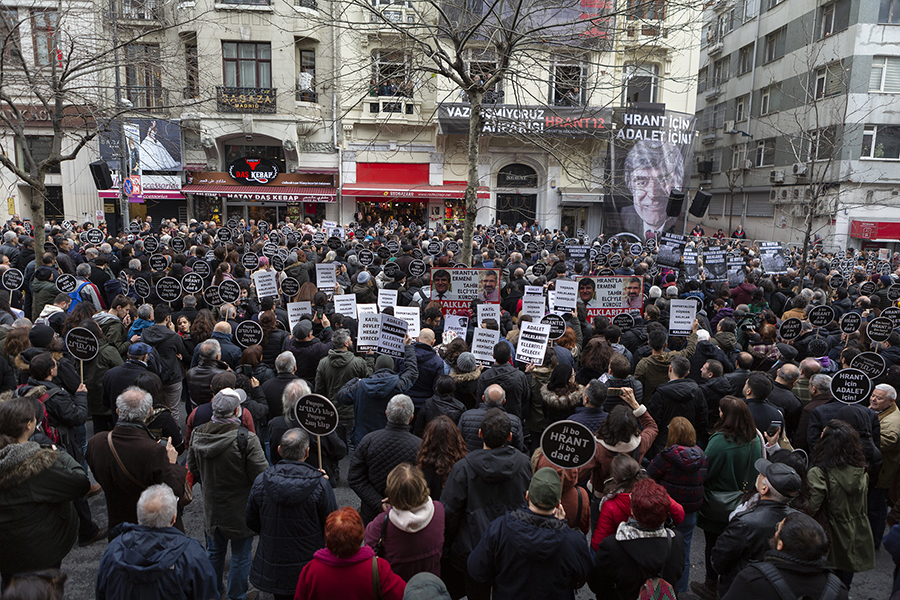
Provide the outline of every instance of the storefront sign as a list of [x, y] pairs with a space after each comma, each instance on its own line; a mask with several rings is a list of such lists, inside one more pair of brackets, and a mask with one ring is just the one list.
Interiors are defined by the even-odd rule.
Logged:
[[[572, 107], [552, 106], [484, 105], [482, 111], [484, 118], [483, 132], [495, 135], [539, 134], [572, 137], [607, 136], [612, 114], [611, 110], [603, 108], [578, 106]], [[443, 103], [438, 106], [438, 123], [442, 134], [468, 135], [471, 108], [469, 104]]]
[[236, 181], [244, 185], [265, 185], [274, 182], [279, 174], [279, 169], [277, 164], [267, 158], [261, 157], [244, 157], [236, 160], [228, 165], [228, 174]]

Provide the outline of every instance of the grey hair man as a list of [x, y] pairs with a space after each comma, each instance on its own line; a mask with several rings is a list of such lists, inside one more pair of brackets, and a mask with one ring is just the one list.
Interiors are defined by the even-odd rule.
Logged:
[[483, 443], [479, 435], [480, 425], [488, 410], [492, 408], [499, 408], [508, 414], [510, 420], [512, 435], [511, 446], [523, 452], [525, 451], [523, 432], [521, 420], [515, 415], [510, 413], [506, 410], [507, 395], [505, 389], [497, 384], [491, 384], [485, 388], [481, 403], [478, 407], [465, 411], [460, 417], [458, 426], [466, 443], [469, 452], [482, 448]]
[[421, 439], [409, 432], [409, 424], [413, 419], [414, 407], [411, 398], [403, 394], [398, 394], [389, 401], [385, 411], [388, 421], [384, 429], [368, 433], [362, 440], [351, 457], [348, 481], [351, 487], [361, 498], [360, 514], [367, 525], [382, 509], [382, 499], [386, 497], [386, 479], [392, 469], [402, 462], [416, 463], [416, 457]]
[[[97, 599], [132, 597], [168, 597], [172, 590], [190, 590], [194, 598], [214, 598], [218, 592], [215, 572], [200, 543], [173, 527], [177, 518], [177, 496], [166, 484], [155, 484], [143, 491], [137, 502], [137, 524], [127, 523], [120, 530], [121, 534], [110, 543], [101, 560], [94, 593]], [[136, 579], [133, 575], [137, 569], [146, 576]]]
[[882, 467], [873, 485], [870, 483], [868, 513], [873, 532], [876, 550], [880, 545], [885, 527], [888, 505], [888, 492], [893, 487], [900, 458], [900, 412], [896, 406], [897, 390], [889, 384], [879, 384], [871, 394], [869, 408], [878, 418], [881, 430], [880, 449], [883, 459]]
[[101, 296], [97, 286], [90, 281], [91, 271], [91, 265], [87, 263], [81, 263], [76, 268], [76, 274], [77, 286], [76, 291], [81, 301], [90, 302], [94, 308], [94, 312], [98, 312], [103, 309], [103, 305], [101, 301]]
[[[236, 371], [240, 362], [240, 358], [243, 350], [233, 342], [232, 335], [232, 327], [227, 321], [219, 321], [215, 325], [210, 339], [215, 341], [219, 344], [221, 355], [218, 359]], [[198, 365], [200, 357], [200, 344], [194, 350], [191, 363], [192, 368]]]
[[227, 371], [227, 365], [221, 361], [221, 349], [220, 342], [215, 339], [208, 339], [203, 342], [195, 349], [195, 353], [199, 358], [195, 366], [188, 370], [185, 377], [189, 397], [193, 405], [197, 406], [205, 404], [211, 401], [213, 394], [211, 387], [212, 380], [217, 374]]

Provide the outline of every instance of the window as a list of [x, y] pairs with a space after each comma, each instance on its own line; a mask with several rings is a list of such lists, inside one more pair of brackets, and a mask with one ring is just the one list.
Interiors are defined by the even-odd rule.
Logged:
[[721, 40], [725, 35], [733, 30], [733, 13], [730, 11], [717, 17], [716, 25], [717, 39]]
[[810, 144], [808, 157], [812, 160], [828, 160], [832, 158], [834, 153], [836, 136], [836, 128], [832, 126], [809, 132]]
[[717, 61], [713, 65], [713, 76], [711, 84], [712, 87], [717, 87], [724, 84], [729, 79], [730, 64], [730, 60], [728, 56]]
[[712, 163], [712, 173], [717, 173], [721, 172], [722, 161], [723, 153], [723, 148], [719, 147], [714, 149], [709, 155], [709, 159]]
[[626, 16], [628, 20], [665, 20], [665, 0], [628, 0], [628, 6]]
[[[497, 69], [497, 63], [492, 49], [470, 49], [468, 53], [466, 61], [469, 75], [475, 80], [483, 83], [493, 76]], [[503, 99], [502, 81], [494, 85], [492, 89], [486, 90], [482, 100], [484, 103], [491, 104], [501, 103]], [[463, 102], [468, 102], [469, 98], [464, 90], [461, 90], [460, 95]]]
[[785, 46], [786, 28], [782, 28], [765, 36], [764, 48], [764, 62], [767, 63], [780, 58], [785, 54]]
[[744, 74], [750, 71], [753, 66], [753, 44], [749, 44], [740, 49], [739, 53], [738, 70], [738, 75]]
[[16, 9], [0, 9], [0, 41], [3, 45], [2, 49], [3, 65], [16, 64], [21, 64], [21, 47], [19, 33], [19, 19]]
[[403, 90], [408, 88], [408, 58], [403, 52], [383, 50], [373, 52], [373, 74], [374, 82], [377, 87], [377, 95], [382, 96], [394, 96], [403, 95]]
[[316, 57], [314, 50], [305, 50], [301, 49], [299, 51], [299, 69], [296, 93], [296, 100], [304, 102], [317, 102], [317, 95], [315, 88]]
[[735, 110], [735, 121], [738, 122], [744, 121], [748, 116], [746, 111], [749, 98], [748, 96], [743, 96], [736, 99]]
[[586, 66], [579, 64], [564, 64], [558, 63], [554, 65], [552, 88], [552, 103], [557, 106], [577, 106], [584, 105], [585, 99]]
[[765, 115], [769, 113], [771, 109], [771, 97], [772, 87], [771, 86], [762, 89], [760, 93], [760, 115]]
[[704, 67], [698, 71], [698, 84], [697, 91], [698, 89], [698, 94], [706, 92], [707, 83], [708, 71], [707, 67]]
[[[26, 136], [26, 147], [32, 158], [36, 164], [50, 156], [53, 138], [52, 136]], [[17, 167], [27, 170], [31, 170], [25, 158], [26, 154], [19, 141], [17, 147], [18, 151], [17, 156]], [[60, 166], [49, 168], [48, 173], [60, 174]]]
[[136, 20], [154, 20], [162, 17], [163, 7], [155, 0], [123, 0], [121, 4], [121, 17], [125, 19]]
[[640, 102], [657, 102], [658, 88], [658, 73], [659, 67], [656, 65], [625, 65], [625, 104]]
[[759, 10], [759, 0], [745, 0], [744, 5], [744, 10], [743, 17], [744, 21], [752, 19], [756, 16]]
[[896, 24], [900, 23], [900, 0], [880, 0], [880, 6], [878, 22], [884, 24]]
[[836, 62], [824, 67], [817, 69], [815, 73], [815, 80], [814, 99], [820, 99], [840, 94], [843, 88], [843, 72], [842, 63]]
[[185, 41], [186, 79], [186, 86], [184, 92], [184, 99], [190, 99], [199, 98], [199, 61], [196, 37], [192, 37]]
[[831, 3], [820, 8], [820, 16], [819, 37], [820, 39], [830, 35], [834, 32], [835, 3]]
[[57, 22], [57, 12], [50, 10], [32, 11], [32, 32], [34, 44], [34, 48], [35, 64], [39, 66], [50, 66], [52, 61], [56, 59], [56, 48], [57, 44], [54, 41], [54, 34], [56, 30]]
[[849, 26], [850, 6], [850, 0], [837, 0], [819, 8], [817, 29], [818, 39], [821, 39], [843, 30]]
[[135, 108], [155, 108], [166, 105], [161, 79], [160, 46], [156, 44], [137, 44], [127, 44], [125, 48], [126, 68], [126, 90], [128, 99], [132, 102]]
[[731, 146], [732, 159], [731, 168], [734, 169], [743, 169], [746, 152], [746, 146], [744, 145]]
[[717, 128], [725, 126], [724, 125], [726, 113], [727, 102], [722, 102], [715, 105], [713, 115], [713, 127]]
[[868, 159], [895, 160], [900, 159], [900, 126], [880, 125], [866, 125], [864, 129], [862, 149], [860, 159]]
[[271, 45], [267, 43], [241, 42], [223, 42], [224, 86], [234, 88], [271, 88], [272, 81], [271, 70]]
[[900, 58], [894, 57], [874, 56], [870, 75], [869, 92], [900, 92]]
[[761, 140], [757, 142], [755, 164], [758, 167], [770, 166], [774, 165], [775, 160], [775, 140], [770, 138], [766, 140]]

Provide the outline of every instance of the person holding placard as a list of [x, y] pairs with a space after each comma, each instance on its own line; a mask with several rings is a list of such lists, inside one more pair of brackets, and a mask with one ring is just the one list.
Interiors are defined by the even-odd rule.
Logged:
[[[362, 378], [366, 377], [370, 374], [370, 370], [363, 358], [354, 355], [351, 350], [353, 342], [349, 332], [345, 329], [340, 329], [334, 332], [332, 339], [333, 346], [326, 357], [319, 362], [316, 370], [315, 385], [315, 392], [330, 399], [336, 397], [338, 392], [344, 384], [355, 377]], [[349, 405], [339, 405], [338, 409], [340, 420], [338, 432], [342, 440], [349, 441], [350, 435], [355, 423], [355, 417], [353, 407]]]
[[180, 417], [182, 404], [181, 400], [182, 386], [185, 372], [181, 360], [186, 353], [182, 338], [168, 327], [171, 325], [171, 308], [165, 304], [159, 304], [154, 309], [153, 314], [154, 324], [142, 331], [140, 341], [154, 347], [165, 364], [167, 371], [166, 375], [163, 379], [164, 392], [166, 396], [166, 405], [177, 421]]

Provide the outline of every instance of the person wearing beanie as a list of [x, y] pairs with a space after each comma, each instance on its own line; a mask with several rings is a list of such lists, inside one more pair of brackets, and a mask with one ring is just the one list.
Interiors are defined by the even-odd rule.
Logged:
[[548, 425], [558, 421], [568, 419], [583, 402], [584, 386], [575, 383], [575, 373], [571, 366], [564, 364], [559, 364], [552, 371], [546, 384], [542, 385], [540, 390], [541, 398]]
[[872, 297], [873, 305], [877, 298], [877, 305], [880, 310], [887, 308], [892, 305], [892, 303], [888, 296], [888, 290], [893, 284], [893, 280], [890, 275], [883, 275], [878, 278], [877, 288]]
[[360, 270], [351, 279], [352, 284], [348, 293], [356, 294], [357, 304], [372, 304], [377, 303], [377, 294], [375, 284], [370, 273], [366, 270]]
[[300, 320], [293, 328], [291, 338], [285, 343], [285, 351], [289, 351], [295, 356], [296, 368], [295, 374], [306, 381], [312, 387], [314, 386], [316, 371], [319, 361], [326, 357], [328, 353], [333, 347], [331, 341], [333, 333], [329, 319], [323, 314], [321, 321], [323, 329], [315, 336], [313, 323], [307, 319]]
[[[478, 380], [483, 370], [482, 366], [478, 364], [477, 360], [474, 354], [467, 351], [460, 354], [456, 360], [456, 367], [450, 374], [456, 385], [454, 393], [454, 397], [464, 404], [467, 409], [475, 408], [477, 404], [476, 395]], [[445, 338], [449, 334], [454, 332], [444, 332]]]
[[[490, 586], [494, 600], [510, 600], [522, 598], [553, 598], [574, 597], [574, 592], [584, 584], [591, 570], [591, 557], [586, 540], [578, 530], [570, 529], [560, 508], [562, 484], [559, 474], [551, 467], [543, 467], [535, 473], [525, 494], [526, 508], [511, 511], [492, 522], [469, 557], [467, 563], [470, 576], [476, 581]], [[536, 563], [541, 565], [538, 570], [531, 567]]]
[[223, 584], [224, 567], [227, 547], [230, 541], [232, 555], [228, 574], [227, 598], [242, 598], [246, 596], [252, 556], [253, 531], [246, 526], [245, 514], [253, 481], [269, 467], [259, 438], [240, 424], [241, 405], [243, 390], [224, 388], [216, 393], [212, 400], [212, 420], [196, 429], [193, 433], [187, 457], [187, 468], [202, 481], [207, 553], [215, 571], [221, 596], [226, 598], [226, 588]]

